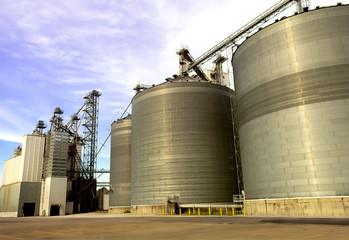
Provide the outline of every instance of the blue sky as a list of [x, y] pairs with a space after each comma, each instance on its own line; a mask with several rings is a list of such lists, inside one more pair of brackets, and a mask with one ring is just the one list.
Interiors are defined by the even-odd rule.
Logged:
[[[4, 161], [11, 158], [11, 152], [21, 144], [23, 135], [32, 133], [38, 120], [44, 120], [47, 125], [55, 107], [61, 107], [64, 111], [63, 117], [65, 122], [69, 121], [70, 116], [80, 108], [83, 103], [83, 96], [93, 89], [99, 90], [103, 94], [100, 98], [99, 129], [99, 145], [105, 140], [110, 131], [110, 124], [120, 116], [134, 95], [133, 87], [137, 84], [157, 84], [178, 71], [178, 59], [175, 50], [184, 45], [189, 46], [192, 56], [197, 57], [277, 2], [276, 0], [257, 1], [205, 0], [86, 0], [39, 0], [25, 1], [1, 0], [0, 17], [0, 183], [2, 179]], [[98, 168], [109, 168], [109, 141], [98, 156]], [[312, 7], [319, 5], [334, 5], [338, 1], [328, 0], [312, 0]], [[349, 1], [340, 1], [345, 4]], [[211, 67], [210, 62], [206, 67]]]

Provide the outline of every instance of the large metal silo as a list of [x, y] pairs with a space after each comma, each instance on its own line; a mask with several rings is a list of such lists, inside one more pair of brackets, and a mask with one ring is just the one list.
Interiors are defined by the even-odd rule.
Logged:
[[278, 22], [258, 32], [245, 41], [237, 50], [233, 57], [234, 78], [238, 108], [240, 147], [246, 197], [248, 199], [302, 197], [349, 196], [349, 26], [349, 5], [319, 9], [293, 16]]
[[132, 124], [131, 119], [131, 115], [125, 118], [114, 122], [111, 127], [111, 150], [110, 173], [110, 187], [111, 191], [109, 194], [109, 203], [110, 207], [114, 207], [129, 206], [131, 205], [131, 132], [132, 132], [131, 128]]
[[132, 102], [132, 163], [131, 167], [132, 179], [132, 205], [162, 205], [174, 200], [180, 203], [207, 203], [232, 201], [232, 195], [237, 193], [236, 173], [233, 152], [232, 118], [231, 109], [231, 89], [219, 85], [195, 80], [188, 78], [177, 78], [172, 81], [161, 84], [137, 93]]

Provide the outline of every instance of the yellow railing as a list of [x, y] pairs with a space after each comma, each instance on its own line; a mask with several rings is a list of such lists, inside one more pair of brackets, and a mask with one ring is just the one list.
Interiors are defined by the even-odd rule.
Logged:
[[241, 215], [245, 216], [245, 208], [214, 208], [211, 207], [207, 208], [180, 208], [176, 210], [177, 209], [172, 208], [162, 209], [162, 215], [188, 215], [188, 216], [192, 215], [203, 216], [207, 215], [210, 216], [214, 215], [225, 216], [236, 216]]

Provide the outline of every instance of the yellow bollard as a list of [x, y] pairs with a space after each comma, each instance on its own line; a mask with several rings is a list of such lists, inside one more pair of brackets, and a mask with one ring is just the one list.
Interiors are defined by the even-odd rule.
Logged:
[[222, 216], [222, 208], [220, 208], [220, 216]]
[[200, 208], [198, 208], [198, 215], [200, 215]]
[[172, 208], [171, 210], [171, 216], [172, 214]]
[[190, 212], [190, 208], [188, 209], [189, 211], [189, 215], [191, 215]]
[[245, 217], [245, 208], [243, 208], [243, 214]]
[[232, 215], [234, 216], [235, 215], [234, 208], [232, 208]]
[[211, 212], [209, 207], [209, 215], [211, 215]]
[[179, 210], [179, 215], [181, 215], [181, 207]]
[[164, 215], [164, 209], [162, 209], [162, 215]]

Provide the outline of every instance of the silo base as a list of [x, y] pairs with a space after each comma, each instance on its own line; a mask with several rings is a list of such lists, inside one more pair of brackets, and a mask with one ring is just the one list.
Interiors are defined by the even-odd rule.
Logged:
[[152, 214], [156, 215], [160, 215], [167, 209], [166, 205], [158, 205], [154, 206], [135, 206], [115, 207], [109, 207], [108, 212], [108, 213], [113, 214], [117, 214], [130, 213], [134, 215], [152, 215]]
[[150, 214], [161, 215], [163, 210], [165, 211], [166, 207], [166, 205], [156, 205], [154, 206], [134, 206], [131, 211], [133, 213], [131, 214], [142, 215], [148, 215]]
[[322, 216], [349, 217], [349, 197], [325, 197], [323, 198], [303, 198], [281, 199], [269, 199], [249, 200], [245, 200], [245, 207], [246, 215], [263, 216]]
[[111, 214], [117, 214], [130, 213], [131, 211], [131, 206], [126, 206], [124, 207], [109, 207], [108, 209], [108, 213]]

